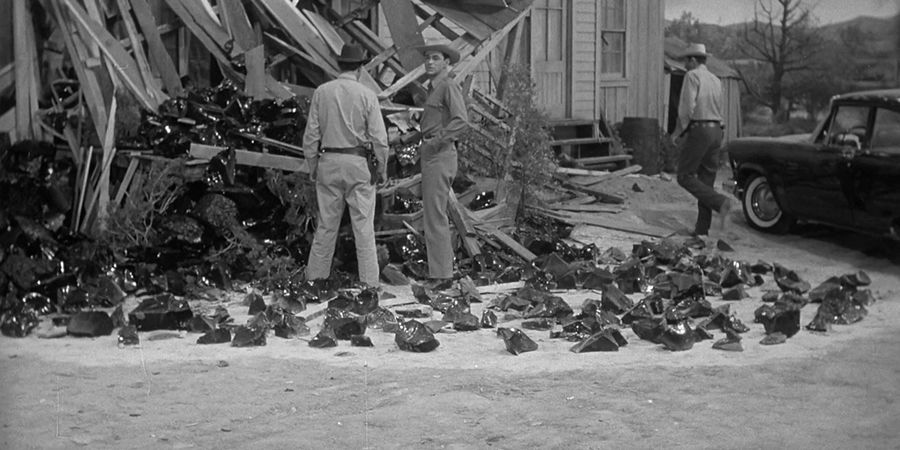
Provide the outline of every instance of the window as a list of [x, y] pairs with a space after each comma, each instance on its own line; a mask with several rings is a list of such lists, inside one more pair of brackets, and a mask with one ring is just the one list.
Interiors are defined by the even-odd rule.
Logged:
[[601, 73], [625, 78], [625, 45], [626, 39], [625, 0], [601, 0]]
[[866, 106], [839, 106], [827, 130], [827, 143], [832, 144], [839, 142], [838, 137], [845, 134], [852, 134], [857, 136], [861, 144], [865, 147], [866, 137], [867, 121], [870, 108]]
[[900, 112], [884, 109], [877, 109], [870, 148], [872, 152], [885, 153], [895, 155], [900, 155]]

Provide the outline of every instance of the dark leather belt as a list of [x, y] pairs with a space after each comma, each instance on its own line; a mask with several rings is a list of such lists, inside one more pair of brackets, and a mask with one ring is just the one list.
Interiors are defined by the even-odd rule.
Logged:
[[357, 146], [358, 147], [336, 148], [323, 147], [320, 149], [320, 153], [335, 153], [353, 155], [359, 156], [365, 158], [367, 157], [367, 151], [365, 147], [361, 146]]
[[714, 120], [694, 120], [689, 123], [689, 127], [720, 127], [722, 122]]

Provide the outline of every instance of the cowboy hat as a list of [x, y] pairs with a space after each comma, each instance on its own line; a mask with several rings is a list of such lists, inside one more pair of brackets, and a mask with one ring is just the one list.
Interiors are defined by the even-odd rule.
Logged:
[[418, 46], [417, 49], [421, 54], [425, 55], [429, 52], [439, 52], [445, 55], [449, 59], [451, 64], [455, 64], [460, 60], [460, 55], [458, 51], [452, 48], [448, 44], [439, 43], [435, 44], [431, 44], [422, 46]]
[[361, 63], [367, 60], [365, 51], [361, 46], [350, 44], [344, 44], [342, 48], [341, 53], [336, 59], [338, 62], [351, 63]]
[[711, 55], [706, 52], [706, 48], [704, 44], [690, 44], [687, 48], [681, 55], [682, 58], [685, 58], [693, 56], [706, 57]]

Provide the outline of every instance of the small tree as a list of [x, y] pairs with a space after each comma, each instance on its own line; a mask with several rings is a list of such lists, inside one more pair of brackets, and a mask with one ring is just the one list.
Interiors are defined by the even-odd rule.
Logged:
[[740, 35], [740, 50], [747, 57], [763, 62], [767, 67], [766, 74], [768, 78], [757, 84], [750, 74], [740, 72], [748, 92], [771, 110], [775, 121], [784, 122], [788, 119], [789, 109], [785, 108], [785, 84], [789, 76], [815, 70], [812, 62], [822, 48], [821, 38], [814, 26], [810, 8], [801, 0], [777, 0], [773, 2], [758, 0], [753, 21], [744, 26]]

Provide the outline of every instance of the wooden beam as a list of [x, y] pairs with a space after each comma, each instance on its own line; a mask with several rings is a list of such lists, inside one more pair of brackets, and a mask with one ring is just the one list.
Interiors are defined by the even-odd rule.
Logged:
[[537, 256], [514, 239], [512, 237], [496, 228], [485, 224], [476, 225], [477, 228], [489, 234], [503, 245], [524, 259], [529, 262], [537, 258]]
[[87, 17], [86, 11], [79, 6], [72, 0], [63, 0], [73, 17], [99, 46], [101, 51], [110, 61], [111, 66], [131, 92], [144, 108], [154, 112], [158, 109], [159, 103], [148, 97], [147, 92], [134, 61], [121, 45], [103, 26]]
[[262, 5], [289, 36], [302, 48], [314, 58], [311, 62], [321, 67], [326, 68], [337, 72], [337, 67], [330, 50], [317, 34], [314, 28], [305, 16], [294, 6], [286, 0], [254, 0]]
[[221, 10], [225, 18], [224, 22], [233, 39], [242, 47], [248, 49], [254, 48], [261, 44], [257, 39], [256, 35], [252, 28], [245, 10], [242, 4], [241, 0], [220, 0]]
[[394, 45], [398, 50], [399, 59], [404, 68], [410, 70], [424, 63], [424, 58], [416, 48], [425, 45], [423, 36], [419, 30], [412, 2], [408, 0], [382, 0], [380, 4], [384, 11], [384, 17], [390, 31]]
[[531, 6], [520, 12], [516, 17], [499, 30], [490, 35], [490, 39], [480, 45], [475, 53], [466, 60], [457, 65], [454, 71], [456, 78], [465, 77], [479, 65], [509, 33], [515, 27], [531, 12]]
[[220, 46], [225, 44], [225, 41], [216, 41], [209, 36], [201, 25], [196, 22], [188, 10], [184, 8], [181, 2], [177, 0], [166, 0], [167, 5], [181, 20], [181, 21], [194, 37], [196, 37], [218, 62], [224, 74], [233, 80], [238, 81], [244, 78], [237, 75], [235, 71], [231, 70], [231, 64], [230, 55], [226, 55]]
[[120, 16], [130, 40], [132, 54], [137, 64], [143, 83], [150, 93], [155, 97], [156, 101], [161, 103], [166, 97], [158, 88], [147, 58], [144, 52], [141, 38], [137, 31], [136, 26], [131, 14], [131, 8], [128, 0], [116, 0]]
[[480, 247], [476, 238], [477, 234], [474, 227], [465, 215], [465, 208], [459, 204], [453, 192], [451, 191], [448, 203], [448, 214], [463, 242], [463, 246], [469, 256], [473, 257], [481, 253]]
[[245, 52], [245, 63], [247, 71], [244, 87], [244, 93], [250, 97], [258, 100], [270, 97], [267, 92], [265, 84], [266, 80], [264, 47], [260, 45]]
[[[76, 41], [74, 31], [68, 18], [58, 2], [50, 2], [57, 25], [61, 30], [61, 35], [81, 86], [81, 91], [92, 120], [97, 136], [103, 136], [107, 119], [107, 109], [96, 73], [78, 62], [84, 61], [87, 57], [86, 53]], [[79, 154], [80, 148], [75, 147], [73, 157], [77, 161], [82, 161]]]
[[36, 53], [33, 31], [30, 32], [32, 18], [25, 0], [13, 0], [13, 36], [15, 69], [16, 101], [16, 134], [18, 140], [33, 139], [37, 136], [33, 128], [34, 114], [37, 108], [37, 99], [31, 96], [32, 86], [36, 83], [34, 68]]
[[130, 0], [131, 5], [147, 46], [150, 60], [162, 79], [163, 85], [168, 93], [173, 96], [184, 96], [184, 91], [178, 73], [172, 60], [162, 41], [155, 19], [146, 0]]
[[[247, 150], [235, 149], [235, 160], [237, 164], [258, 167], [295, 172], [308, 172], [306, 161], [295, 157], [248, 151]], [[190, 156], [195, 158], [208, 160], [213, 158], [226, 148], [201, 144], [192, 143], [190, 147]]]

